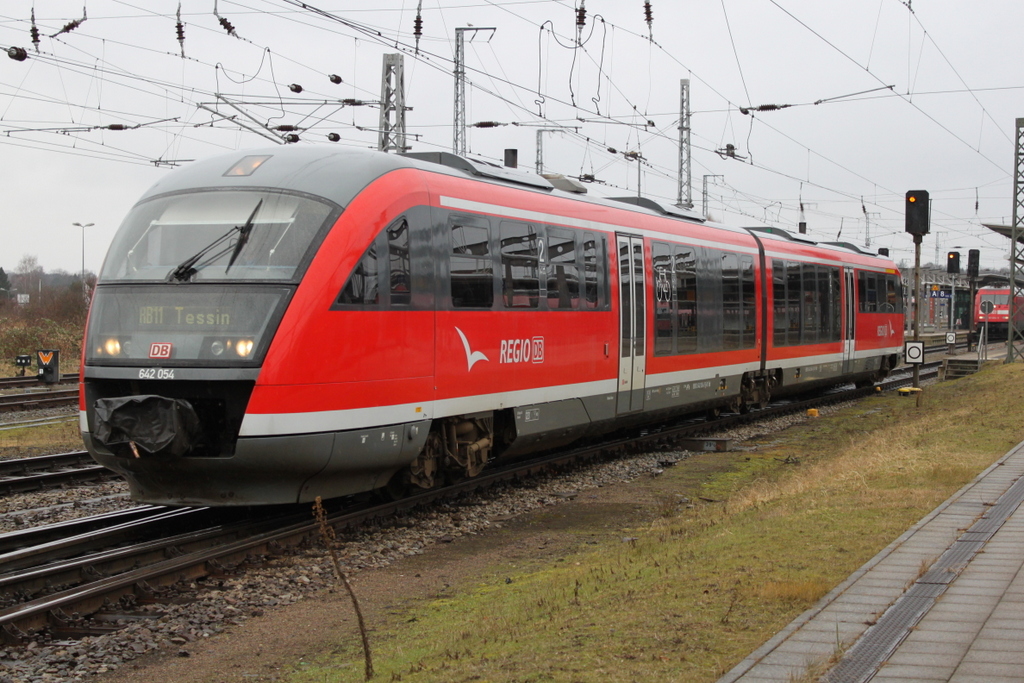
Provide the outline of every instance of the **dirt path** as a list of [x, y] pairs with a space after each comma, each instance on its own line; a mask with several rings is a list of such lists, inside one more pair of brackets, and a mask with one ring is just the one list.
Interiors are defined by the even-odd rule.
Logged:
[[[657, 515], [666, 498], [680, 492], [678, 478], [671, 486], [662, 478], [644, 477], [632, 483], [585, 491], [573, 499], [499, 522], [484, 532], [433, 545], [423, 555], [408, 557], [384, 569], [362, 571], [351, 578], [371, 630], [401, 616], [410, 604], [450, 594], [481, 581], [500, 579], [502, 572], [514, 573], [527, 566], [546, 565], [563, 560], [585, 545], [620, 542], [630, 528]], [[183, 646], [188, 655], [171, 653], [141, 658], [97, 679], [106, 683], [151, 683], [156, 680], [179, 683], [234, 683], [277, 680], [297, 668], [300, 662], [337, 651], [341, 642], [345, 652], [361, 661], [354, 615], [347, 593], [332, 590], [309, 596], [293, 605], [271, 610], [211, 638]]]

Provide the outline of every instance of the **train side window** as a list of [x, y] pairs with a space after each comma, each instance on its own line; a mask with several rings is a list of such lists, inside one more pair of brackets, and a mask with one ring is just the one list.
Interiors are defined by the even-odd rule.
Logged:
[[697, 260], [695, 250], [691, 247], [676, 246], [674, 252], [675, 293], [677, 309], [676, 334], [676, 347], [679, 354], [695, 353], [697, 349], [698, 330], [697, 305]]
[[876, 274], [872, 272], [860, 271], [858, 281], [858, 290], [860, 297], [860, 303], [859, 310], [863, 313], [873, 313], [878, 312], [878, 290]]
[[743, 254], [740, 258], [740, 273], [742, 293], [742, 320], [743, 328], [741, 348], [755, 348], [756, 344], [756, 293], [753, 256]]
[[841, 292], [841, 272], [840, 268], [828, 268], [830, 275], [830, 306], [831, 324], [829, 341], [837, 342], [841, 340], [842, 336], [842, 329], [841, 313], [842, 309]]
[[802, 264], [795, 262], [786, 262], [787, 282], [787, 299], [789, 331], [788, 340], [789, 345], [797, 345], [804, 342], [802, 334], [802, 306], [803, 302], [802, 295]]
[[517, 222], [503, 221], [499, 226], [502, 275], [502, 289], [505, 308], [538, 308], [540, 295], [539, 264], [539, 245], [538, 234], [535, 226]]
[[390, 305], [409, 305], [411, 301], [411, 262], [409, 240], [409, 226], [407, 220], [401, 219], [387, 228], [389, 267]]
[[723, 350], [732, 350], [741, 348], [742, 342], [742, 302], [737, 255], [732, 253], [723, 253], [722, 258], [722, 292], [723, 314]]
[[674, 351], [675, 327], [675, 305], [673, 257], [671, 245], [659, 242], [652, 242], [652, 253], [654, 285], [653, 289], [654, 299], [654, 355], [659, 356], [671, 355]]
[[839, 269], [830, 266], [820, 265], [816, 267], [819, 309], [818, 341], [822, 343], [840, 341], [841, 331], [839, 288]]
[[772, 260], [773, 295], [773, 347], [787, 346], [787, 333], [789, 326], [786, 287], [786, 274], [784, 261], [779, 260]]
[[903, 300], [902, 296], [901, 283], [898, 277], [894, 275], [888, 275], [885, 277], [886, 291], [886, 301], [888, 305], [887, 310], [894, 313], [903, 313]]
[[802, 292], [803, 304], [802, 311], [803, 315], [802, 322], [802, 343], [807, 344], [818, 343], [821, 314], [821, 304], [817, 282], [817, 269], [815, 265], [804, 263], [802, 267]]
[[369, 306], [376, 306], [380, 304], [379, 285], [379, 278], [380, 264], [378, 258], [376, 239], [364, 253], [350, 275], [337, 300], [337, 304]]
[[[598, 274], [599, 260], [598, 242], [593, 233], [585, 232], [583, 238], [584, 295], [582, 304], [584, 308], [593, 310], [599, 308], [601, 303]], [[600, 249], [600, 253], [603, 261], [604, 250]], [[601, 244], [604, 245], [604, 237], [601, 235]]]
[[489, 228], [481, 225], [469, 225], [456, 223], [451, 226], [450, 277], [450, 291], [453, 308], [492, 308], [494, 300], [493, 264], [491, 258], [489, 238]]
[[548, 257], [547, 300], [549, 309], [579, 309], [579, 276], [576, 260], [575, 231], [549, 227], [547, 231], [547, 253]]

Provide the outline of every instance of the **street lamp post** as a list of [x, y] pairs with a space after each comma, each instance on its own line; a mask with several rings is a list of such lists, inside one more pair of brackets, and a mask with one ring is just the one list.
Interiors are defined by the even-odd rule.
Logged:
[[95, 224], [93, 223], [82, 224], [75, 221], [72, 225], [82, 228], [82, 265], [81, 276], [84, 288], [85, 285], [85, 228], [93, 226]]

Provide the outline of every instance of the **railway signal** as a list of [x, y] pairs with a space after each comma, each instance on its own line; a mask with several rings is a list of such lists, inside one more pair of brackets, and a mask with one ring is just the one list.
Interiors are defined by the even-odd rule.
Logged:
[[[915, 247], [914, 306], [913, 330], [915, 343], [920, 341], [920, 254], [923, 238], [929, 231], [929, 193], [923, 190], [907, 191], [905, 198], [905, 231], [912, 234]], [[914, 364], [913, 384], [914, 388], [920, 388], [919, 364]]]
[[968, 253], [968, 258], [967, 273], [970, 278], [977, 278], [979, 274], [980, 260], [980, 250], [976, 249], [971, 249]]
[[956, 251], [950, 251], [947, 255], [947, 274], [960, 274], [960, 252]]
[[908, 364], [918, 365], [924, 362], [924, 342], [912, 341], [910, 342], [905, 342], [905, 359]]
[[922, 190], [908, 191], [906, 195], [905, 218], [905, 231], [914, 235], [928, 235], [930, 226], [929, 213], [929, 192]]

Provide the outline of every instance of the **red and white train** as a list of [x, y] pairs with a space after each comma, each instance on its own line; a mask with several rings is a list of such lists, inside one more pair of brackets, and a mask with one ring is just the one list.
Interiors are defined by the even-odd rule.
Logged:
[[883, 377], [900, 362], [903, 344], [903, 297], [894, 263], [846, 244], [818, 244], [775, 229], [737, 229], [644, 198], [589, 198], [581, 185], [439, 153], [402, 156], [333, 147], [293, 146], [216, 157], [176, 171], [151, 188], [128, 215], [111, 245], [96, 288], [86, 335], [80, 404], [82, 438], [97, 461], [127, 476], [135, 500], [171, 504], [242, 505], [299, 502], [386, 487], [432, 487], [448, 476], [475, 476], [487, 462], [563, 445], [585, 437], [696, 411], [742, 410], [768, 402], [769, 397], [842, 382], [868, 383]]
[[[1006, 339], [1010, 312], [1010, 289], [1006, 287], [982, 287], [976, 292], [974, 306], [974, 328], [979, 334], [987, 326], [989, 339]], [[1024, 328], [1024, 300], [1018, 299], [1017, 328]], [[985, 313], [983, 303], [989, 302], [993, 305], [990, 313]]]

